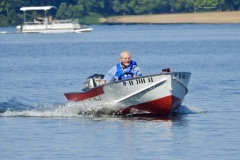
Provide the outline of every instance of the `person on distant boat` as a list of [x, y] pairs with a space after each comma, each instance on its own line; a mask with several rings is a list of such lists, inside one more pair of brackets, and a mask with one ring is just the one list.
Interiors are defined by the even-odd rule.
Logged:
[[44, 17], [42, 17], [38, 15], [38, 17], [37, 15], [35, 19], [34, 20], [35, 24], [42, 24], [44, 19], [42, 18]]
[[120, 80], [128, 79], [133, 78], [140, 76], [142, 76], [142, 73], [140, 69], [135, 61], [131, 60], [131, 56], [129, 51], [122, 51], [120, 55], [120, 63], [119, 63], [111, 68], [105, 75], [103, 79], [100, 84], [102, 84], [101, 85], [106, 83], [115, 81]]
[[49, 23], [52, 23], [53, 19], [51, 15], [49, 15], [48, 18]]
[[36, 20], [41, 21], [43, 21], [43, 17], [42, 17], [38, 15], [36, 18]]

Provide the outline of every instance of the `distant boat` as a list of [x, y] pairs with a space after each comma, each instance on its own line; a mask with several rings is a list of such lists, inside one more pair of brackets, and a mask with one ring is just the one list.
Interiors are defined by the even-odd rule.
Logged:
[[[24, 12], [24, 24], [22, 25], [18, 25], [17, 28], [18, 32], [23, 33], [66, 33], [70, 32], [77, 33], [86, 32], [90, 32], [94, 29], [92, 28], [88, 28], [87, 26], [79, 24], [78, 20], [77, 19], [73, 20], [72, 19], [62, 20], [52, 20], [52, 18], [51, 16], [47, 17], [47, 11], [53, 8], [53, 9], [57, 9], [57, 7], [53, 6], [43, 6], [39, 7], [23, 7], [19, 9]], [[26, 11], [32, 11], [34, 10], [43, 10], [45, 11], [45, 15], [43, 18], [39, 17], [35, 17], [37, 18], [30, 20], [32, 21], [28, 21], [26, 17]]]

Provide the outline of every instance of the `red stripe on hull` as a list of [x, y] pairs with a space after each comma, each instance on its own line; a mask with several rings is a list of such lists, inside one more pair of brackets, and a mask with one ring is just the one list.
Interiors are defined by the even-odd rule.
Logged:
[[118, 115], [136, 114], [141, 115], [147, 115], [149, 114], [154, 115], [167, 116], [180, 106], [182, 102], [182, 100], [174, 96], [168, 96], [163, 98], [162, 98], [152, 101], [136, 105], [134, 105], [124, 109], [117, 112], [115, 113]]
[[79, 101], [94, 97], [99, 95], [104, 94], [103, 86], [101, 86], [96, 88], [95, 88], [86, 92], [82, 92], [70, 93], [66, 93], [64, 94], [67, 99], [68, 100], [75, 101]]

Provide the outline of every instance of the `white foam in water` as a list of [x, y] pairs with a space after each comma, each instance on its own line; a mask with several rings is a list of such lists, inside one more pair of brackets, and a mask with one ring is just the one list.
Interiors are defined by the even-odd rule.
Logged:
[[8, 32], [6, 31], [0, 31], [0, 34], [6, 34]]
[[125, 108], [122, 105], [114, 103], [93, 102], [68, 102], [65, 104], [48, 104], [40, 105], [34, 109], [30, 110], [16, 111], [8, 110], [5, 112], [0, 114], [0, 116], [4, 116], [9, 117], [13, 116], [32, 117], [80, 117], [88, 115], [92, 116], [107, 115], [113, 115], [113, 111], [117, 108], [118, 109]]
[[[114, 111], [118, 110], [123, 109], [126, 107], [118, 103], [99, 102], [95, 101], [79, 102], [70, 102], [70, 101], [64, 104], [57, 103], [51, 104], [39, 104], [35, 105], [35, 107], [32, 106], [29, 100], [23, 99], [24, 98], [18, 99], [15, 98], [7, 102], [10, 108], [6, 108], [6, 112], [0, 113], [0, 116], [4, 116], [9, 117], [13, 116], [32, 117], [73, 117], [94, 116], [112, 116], [114, 115]], [[194, 114], [203, 113], [205, 112], [201, 109], [195, 106], [189, 107], [182, 105], [175, 112], [175, 113], [180, 114]]]
[[188, 107], [184, 105], [181, 105], [175, 112], [179, 114], [195, 114], [204, 113], [204, 110], [201, 109], [195, 106]]

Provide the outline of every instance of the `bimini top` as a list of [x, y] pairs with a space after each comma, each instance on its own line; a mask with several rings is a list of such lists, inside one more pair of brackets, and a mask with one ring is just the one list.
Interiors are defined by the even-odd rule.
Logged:
[[44, 11], [49, 10], [52, 8], [58, 9], [56, 8], [58, 7], [53, 6], [43, 6], [39, 7], [23, 7], [19, 9], [23, 11], [32, 10], [46, 10]]

